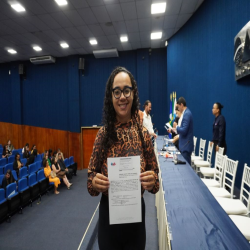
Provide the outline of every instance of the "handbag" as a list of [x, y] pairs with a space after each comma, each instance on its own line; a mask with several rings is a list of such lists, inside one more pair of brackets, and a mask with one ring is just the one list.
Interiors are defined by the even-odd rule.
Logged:
[[50, 175], [53, 179], [54, 178], [56, 177], [56, 173], [52, 171], [51, 170]]

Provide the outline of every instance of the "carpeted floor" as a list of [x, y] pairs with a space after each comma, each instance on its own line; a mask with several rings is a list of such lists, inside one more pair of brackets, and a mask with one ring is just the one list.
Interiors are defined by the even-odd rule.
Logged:
[[[67, 190], [65, 185], [61, 184], [58, 190], [60, 194], [55, 196], [52, 190], [49, 195], [43, 195], [41, 203], [33, 202], [33, 207], [25, 207], [22, 214], [16, 213], [12, 218], [10, 223], [3, 222], [0, 226], [0, 250], [56, 250], [77, 250], [87, 227], [94, 212], [100, 200], [100, 196], [96, 197], [91, 197], [87, 191], [87, 170], [82, 170], [77, 173], [78, 175], [72, 179], [73, 185], [71, 190]], [[158, 235], [156, 213], [154, 202], [154, 195], [145, 192], [144, 196], [146, 205], [147, 244], [146, 249], [154, 250], [158, 248]], [[96, 245], [92, 249], [98, 249]], [[89, 239], [86, 236], [85, 241]]]

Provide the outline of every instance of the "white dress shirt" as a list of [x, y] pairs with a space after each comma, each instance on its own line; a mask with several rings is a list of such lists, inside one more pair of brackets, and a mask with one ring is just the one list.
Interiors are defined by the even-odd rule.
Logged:
[[153, 134], [154, 132], [151, 118], [150, 114], [147, 115], [144, 109], [143, 116], [143, 126], [148, 130], [150, 134]]

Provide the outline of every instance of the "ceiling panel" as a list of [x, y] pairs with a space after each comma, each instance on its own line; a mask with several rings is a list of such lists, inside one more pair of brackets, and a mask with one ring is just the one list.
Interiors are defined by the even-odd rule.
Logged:
[[184, 1], [183, 2], [181, 7], [180, 14], [194, 13], [192, 12], [194, 12], [197, 5], [197, 0], [186, 0]]
[[151, 18], [148, 18], [144, 19], [140, 19], [138, 20], [139, 28], [140, 32], [145, 31], [151, 31]]
[[121, 34], [126, 34], [127, 32], [127, 28], [125, 22], [113, 22], [113, 25], [115, 30], [118, 35]]
[[92, 33], [87, 25], [83, 26], [76, 27], [77, 29], [84, 37], [89, 38], [94, 36], [93, 33]]
[[60, 24], [61, 27], [65, 28], [69, 27], [73, 27], [74, 25], [69, 19], [65, 13], [61, 12], [55, 12], [57, 13], [52, 13], [50, 14], [55, 21], [59, 24]]
[[124, 17], [123, 19], [123, 16], [122, 10], [120, 4], [114, 4], [116, 5], [111, 4], [113, 5], [109, 4], [111, 5], [106, 5], [106, 8], [108, 12], [109, 16], [112, 22], [113, 21], [123, 21]]
[[54, 20], [50, 14], [45, 14], [43, 15], [39, 15], [38, 18], [44, 22], [46, 24], [47, 24], [48, 27], [50, 27], [50, 29], [57, 29], [62, 27]]
[[108, 35], [107, 38], [109, 41], [111, 45], [118, 44], [120, 44], [120, 40], [119, 36], [115, 35]]
[[165, 16], [164, 23], [163, 27], [164, 29], [175, 28], [176, 23], [178, 18], [178, 15], [172, 15], [170, 16]]
[[63, 41], [70, 40], [74, 38], [64, 29], [55, 29], [57, 30], [53, 30], [60, 38], [61, 36], [61, 41], [59, 42]]
[[60, 11], [64, 11], [71, 10], [75, 9], [73, 5], [71, 4], [70, 0], [68, 0], [68, 4], [63, 6], [59, 6], [54, 0], [36, 0], [46, 11], [48, 13], [52, 13]]
[[76, 10], [70, 10], [68, 11], [64, 11], [65, 14], [72, 23], [76, 26], [80, 26], [85, 24], [83, 20], [79, 14]]
[[88, 1], [80, 0], [72, 0], [70, 1], [71, 3], [76, 9], [88, 7], [89, 6], [87, 2]]
[[25, 29], [29, 32], [34, 32], [40, 30], [37, 27], [32, 24], [33, 23], [28, 22], [28, 20], [22, 17], [14, 19], [13, 18], [13, 22], [20, 26], [25, 27]]
[[61, 37], [53, 30], [47, 30], [42, 32], [47, 35], [49, 37], [51, 37], [49, 38], [55, 42], [58, 42], [58, 44], [61, 39]]
[[90, 6], [99, 6], [104, 5], [104, 1], [102, 0], [87, 0], [87, 2], [89, 5]]
[[23, 6], [26, 8], [28, 7], [29, 10], [35, 15], [46, 14], [46, 10], [40, 5], [38, 1], [32, 0], [24, 0], [26, 1], [21, 1], [23, 2]]
[[76, 51], [80, 54], [87, 54], [88, 52], [83, 48], [77, 48]]
[[79, 9], [77, 10], [82, 19], [84, 20], [85, 24], [97, 24], [98, 22], [94, 14], [91, 9], [92, 8], [82, 8], [84, 9]]
[[6, 26], [15, 31], [19, 33], [25, 33], [28, 31], [25, 28], [19, 25], [14, 21], [10, 19], [6, 19], [8, 20], [2, 20], [1, 23]]
[[152, 18], [151, 27], [152, 30], [161, 30], [163, 29], [164, 17], [165, 16], [160, 16], [162, 17], [154, 17]]
[[124, 19], [126, 20], [135, 19], [137, 18], [136, 7], [135, 2], [130, 2], [126, 3], [122, 3], [121, 6], [123, 14]]
[[138, 42], [140, 42], [141, 41], [140, 34], [136, 32], [137, 33], [128, 33], [128, 38], [129, 42], [133, 43]]
[[101, 36], [105, 35], [100, 25], [99, 24], [95, 24], [93, 25], [89, 25], [89, 28], [93, 35], [96, 36]]
[[133, 49], [130, 43], [123, 43], [122, 46], [124, 50], [132, 50]]
[[176, 23], [176, 27], [182, 27], [187, 21], [191, 16], [193, 14], [183, 14], [179, 15]]
[[133, 20], [130, 20], [126, 21], [126, 25], [128, 33], [129, 32], [137, 32], [139, 31], [139, 27], [137, 19]]
[[145, 41], [150, 41], [150, 33], [148, 32], [140, 32], [140, 35], [141, 41], [147, 40]]
[[102, 23], [101, 26], [102, 30], [104, 31], [105, 35], [115, 35], [116, 33], [115, 29], [114, 29], [113, 25], [109, 26], [108, 26], [104, 23]]
[[136, 5], [137, 15], [139, 19], [142, 18], [150, 18], [152, 16], [151, 13], [151, 6], [152, 0], [142, 0], [140, 1], [136, 1]]
[[51, 28], [40, 19], [39, 20], [38, 16], [26, 16], [28, 17], [24, 17], [27, 21], [31, 23], [40, 30], [44, 30], [49, 29]]
[[99, 6], [97, 7], [93, 7], [92, 10], [97, 20], [101, 23], [110, 22], [111, 20], [109, 16], [105, 6]]
[[167, 3], [165, 15], [174, 15], [179, 14], [183, 0], [168, 0]]
[[103, 36], [95, 38], [97, 39], [99, 47], [100, 46], [110, 46], [110, 43], [107, 37], [106, 36]]
[[65, 29], [73, 38], [77, 39], [83, 37], [83, 36], [79, 31], [78, 29], [74, 27], [69, 27], [71, 28], [65, 28]]

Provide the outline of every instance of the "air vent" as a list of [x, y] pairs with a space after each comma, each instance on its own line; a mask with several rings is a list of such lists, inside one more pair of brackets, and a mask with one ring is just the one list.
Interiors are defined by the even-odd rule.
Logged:
[[54, 57], [50, 56], [40, 56], [42, 57], [38, 57], [30, 58], [30, 62], [34, 64], [44, 64], [51, 63], [55, 63], [56, 59]]
[[117, 57], [119, 56], [118, 53], [117, 49], [109, 49], [105, 50], [99, 50], [93, 51], [93, 53], [96, 59], [97, 58], [106, 58], [113, 57]]

